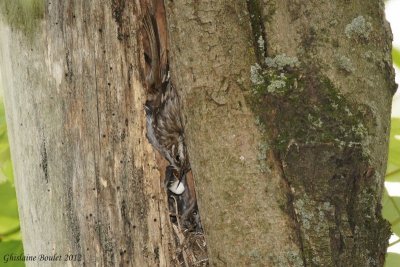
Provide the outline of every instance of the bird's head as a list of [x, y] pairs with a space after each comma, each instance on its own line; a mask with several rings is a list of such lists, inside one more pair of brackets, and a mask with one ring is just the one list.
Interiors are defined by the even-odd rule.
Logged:
[[172, 149], [173, 154], [172, 156], [173, 164], [172, 164], [175, 168], [175, 176], [181, 181], [190, 170], [190, 165], [187, 151], [186, 146], [183, 141], [183, 137], [182, 139], [181, 137], [176, 147], [174, 145]]

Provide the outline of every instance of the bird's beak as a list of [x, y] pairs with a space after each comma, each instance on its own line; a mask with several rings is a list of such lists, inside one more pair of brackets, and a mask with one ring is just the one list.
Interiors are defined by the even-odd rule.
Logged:
[[182, 169], [180, 171], [179, 177], [179, 181], [182, 182], [182, 181], [186, 176], [186, 171]]

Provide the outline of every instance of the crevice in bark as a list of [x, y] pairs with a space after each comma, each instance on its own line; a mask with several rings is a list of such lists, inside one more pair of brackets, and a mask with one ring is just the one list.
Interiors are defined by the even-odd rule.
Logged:
[[41, 165], [43, 172], [46, 183], [47, 185], [49, 182], [48, 165], [48, 158], [46, 146], [46, 140], [43, 133], [43, 135], [41, 145]]
[[[267, 68], [266, 63], [266, 59], [269, 55], [268, 51], [267, 34], [264, 25], [265, 18], [264, 18], [262, 6], [259, 0], [254, 1], [246, 0], [251, 24], [254, 50], [257, 58], [258, 65], [253, 65], [263, 69]], [[301, 233], [300, 224], [293, 203], [295, 198], [293, 194], [290, 190], [292, 187], [290, 182], [285, 175], [284, 167], [280, 158], [279, 153], [275, 148], [271, 153], [275, 165], [279, 170], [280, 175], [287, 187], [286, 197], [287, 195], [287, 201], [284, 207], [285, 211], [293, 221], [292, 225], [296, 234], [297, 240], [295, 240], [301, 252], [301, 259], [304, 266], [307, 266], [307, 262], [305, 257], [303, 237]], [[256, 115], [260, 114], [260, 109], [261, 101], [256, 102], [250, 97], [250, 105], [253, 109], [253, 111]], [[274, 140], [278, 134], [279, 136], [278, 130], [274, 131], [270, 131], [264, 138]], [[269, 117], [275, 116], [278, 113], [271, 110]], [[285, 72], [291, 72], [291, 69], [286, 69]], [[265, 122], [269, 121], [262, 118], [259, 118]], [[264, 107], [264, 111], [269, 109]], [[269, 81], [272, 77], [268, 77]]]
[[122, 41], [126, 36], [123, 31], [124, 28], [122, 24], [123, 24], [123, 14], [125, 7], [125, 0], [112, 0], [112, 15], [114, 19], [118, 26], [118, 37], [117, 35], [118, 40]]
[[261, 65], [264, 65], [265, 57], [269, 56], [268, 55], [267, 46], [268, 48], [267, 41], [267, 37], [264, 25], [264, 17], [262, 13], [262, 9], [260, 0], [247, 0], [247, 6], [249, 13], [250, 20], [251, 24], [253, 41], [254, 48], [258, 63]]
[[[178, 133], [184, 137], [185, 134], [179, 133], [185, 129], [176, 129], [179, 124], [174, 125], [174, 132], [168, 132], [168, 137], [164, 136], [160, 136], [161, 132], [153, 133], [159, 129], [154, 123], [154, 130], [153, 125], [150, 121], [157, 121], [159, 117], [158, 112], [161, 112], [162, 108], [171, 96], [168, 90], [174, 90], [169, 72], [168, 45], [168, 40], [166, 17], [163, 0], [158, 0], [146, 1], [142, 0], [141, 5], [143, 16], [141, 30], [139, 36], [139, 42], [142, 46], [140, 60], [142, 68], [139, 70], [143, 85], [147, 89], [146, 93], [147, 99], [145, 107], [147, 124], [147, 138], [157, 152], [156, 156], [159, 170], [161, 174], [160, 180], [160, 185], [165, 185], [166, 194], [162, 196], [167, 198], [171, 224], [176, 242], [176, 251], [172, 253], [176, 254], [176, 266], [209, 266], [206, 242], [198, 208], [194, 179], [191, 170], [184, 170], [184, 166], [180, 169], [175, 166], [175, 160], [180, 155], [171, 157], [162, 152], [168, 150], [174, 155], [173, 150], [181, 144], [175, 143], [167, 149], [159, 144], [166, 138], [172, 138], [170, 136]], [[176, 95], [178, 100], [174, 102], [179, 118], [175, 118], [173, 112], [167, 116], [168, 120], [162, 123], [175, 124], [175, 119], [181, 120], [179, 98], [176, 91], [172, 93]], [[176, 189], [183, 185], [185, 189], [182, 193], [177, 193], [173, 191], [168, 183], [173, 179], [181, 177]], [[149, 31], [148, 26], [153, 27], [155, 37]], [[153, 50], [156, 46], [158, 55], [155, 55]], [[156, 86], [158, 81], [161, 87]], [[145, 17], [150, 15], [150, 19]], [[160, 77], [155, 77], [160, 74]], [[185, 150], [185, 148], [179, 148]]]

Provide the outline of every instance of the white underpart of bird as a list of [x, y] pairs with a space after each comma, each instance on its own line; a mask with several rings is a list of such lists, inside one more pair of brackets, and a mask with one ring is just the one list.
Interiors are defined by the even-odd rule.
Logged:
[[179, 179], [177, 179], [173, 182], [172, 182], [168, 188], [171, 192], [177, 195], [181, 195], [185, 190], [185, 188], [183, 184], [183, 183], [180, 182]]

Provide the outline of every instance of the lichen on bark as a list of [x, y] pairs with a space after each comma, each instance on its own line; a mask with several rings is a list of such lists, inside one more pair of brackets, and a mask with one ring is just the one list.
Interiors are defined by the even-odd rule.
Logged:
[[341, 147], [360, 145], [363, 138], [368, 135], [368, 130], [362, 123], [363, 112], [362, 108], [354, 108], [339, 92], [328, 78], [322, 74], [316, 76], [317, 70], [312, 69], [305, 73], [306, 67], [293, 64], [286, 63], [280, 67], [268, 67], [259, 73], [261, 82], [253, 86], [253, 95], [250, 99], [254, 110], [262, 120], [276, 126], [279, 131], [275, 136], [271, 131], [271, 135], [275, 140], [275, 148], [283, 152], [291, 142], [306, 144], [329, 143], [335, 144]]
[[[359, 2], [352, 7], [353, 14], [344, 8], [342, 4], [325, 1], [318, 2], [318, 10], [326, 14], [310, 12], [316, 8], [315, 3], [280, 1], [272, 7], [264, 1], [263, 14], [271, 14], [272, 9], [274, 16], [263, 22], [267, 41], [266, 53], [269, 58], [255, 61], [250, 73], [253, 84], [253, 94], [248, 97], [259, 122], [265, 129], [265, 139], [269, 140], [275, 156], [281, 163], [282, 177], [288, 184], [289, 188], [287, 205], [283, 207], [292, 217], [297, 227], [299, 245], [303, 251], [304, 266], [382, 266], [390, 231], [389, 224], [381, 217], [381, 200], [387, 138], [388, 112], [386, 106], [390, 99], [393, 88], [393, 72], [388, 61], [390, 42], [366, 43], [365, 39], [384, 40], [390, 39], [378, 0], [365, 6]], [[299, 59], [299, 64], [273, 64], [275, 58]], [[382, 92], [377, 96], [372, 80], [367, 82], [368, 72], [381, 82], [378, 86]], [[259, 27], [253, 27], [254, 34], [258, 37]], [[371, 56], [377, 65], [370, 65]], [[366, 55], [358, 58], [354, 54]], [[339, 13], [343, 20], [338, 21]]]

